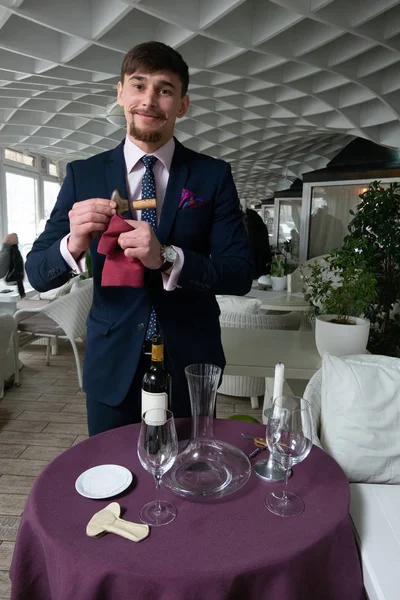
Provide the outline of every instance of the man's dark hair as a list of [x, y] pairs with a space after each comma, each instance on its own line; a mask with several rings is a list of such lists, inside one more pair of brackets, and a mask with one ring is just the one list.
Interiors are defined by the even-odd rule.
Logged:
[[182, 97], [186, 94], [189, 83], [189, 73], [188, 66], [179, 53], [171, 47], [163, 43], [155, 41], [150, 41], [138, 45], [131, 49], [124, 57], [121, 67], [121, 81], [123, 84], [125, 75], [131, 75], [139, 71], [153, 73], [157, 71], [169, 71], [178, 75], [181, 81], [182, 87]]

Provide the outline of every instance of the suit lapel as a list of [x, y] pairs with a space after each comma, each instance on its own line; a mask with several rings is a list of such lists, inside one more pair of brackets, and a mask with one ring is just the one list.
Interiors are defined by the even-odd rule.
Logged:
[[108, 163], [107, 161], [106, 166], [107, 198], [110, 198], [112, 193], [116, 189], [118, 189], [122, 198], [127, 198], [126, 179], [126, 172], [124, 154], [123, 152], [125, 140], [123, 140], [115, 149], [110, 152]]
[[160, 221], [158, 227], [157, 236], [161, 244], [166, 244], [175, 218], [181, 196], [182, 190], [186, 185], [189, 175], [188, 153], [184, 146], [175, 139], [175, 150], [173, 158], [167, 187], [160, 217]]
[[[175, 150], [173, 158], [168, 182], [160, 218], [157, 234], [159, 241], [163, 244], [167, 243], [170, 232], [175, 219], [183, 187], [185, 188], [189, 175], [188, 151], [175, 138]], [[114, 189], [118, 189], [123, 198], [127, 198], [125, 159], [123, 150], [125, 140], [111, 151], [106, 167], [107, 197], [110, 198]]]

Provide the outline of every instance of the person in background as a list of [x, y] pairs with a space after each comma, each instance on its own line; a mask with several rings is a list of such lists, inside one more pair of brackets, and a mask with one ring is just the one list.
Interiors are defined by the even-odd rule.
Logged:
[[18, 248], [18, 237], [16, 233], [9, 233], [4, 238], [2, 247], [0, 251], [0, 278], [5, 278], [6, 283], [17, 285], [19, 294], [22, 299], [25, 295], [25, 292], [23, 284], [24, 272], [23, 258]]
[[0, 253], [0, 279], [6, 276], [9, 270], [10, 265], [11, 251], [12, 246], [18, 245], [18, 237], [16, 233], [10, 233], [5, 235]]
[[[123, 59], [117, 97], [119, 105], [123, 107], [127, 126], [126, 138], [115, 149], [67, 165], [66, 176], [50, 218], [27, 258], [26, 270], [32, 286], [42, 292], [62, 285], [75, 273], [81, 272], [86, 252], [90, 249], [94, 289], [93, 303], [87, 322], [87, 335], [84, 365], [84, 388], [86, 393], [89, 434], [93, 435], [119, 426], [141, 421], [141, 382], [149, 364], [149, 344], [154, 331], [162, 333], [166, 351], [165, 365], [172, 378], [172, 410], [175, 417], [188, 417], [191, 413], [188, 389], [184, 368], [193, 363], [209, 363], [225, 367], [216, 294], [244, 295], [250, 290], [252, 282], [252, 265], [238, 197], [229, 163], [186, 149], [173, 135], [176, 119], [185, 116], [189, 105], [187, 91], [189, 80], [188, 66], [177, 51], [160, 42], [146, 42], [133, 48]], [[116, 188], [129, 202], [128, 231], [119, 234], [117, 244], [125, 256], [139, 259], [145, 269], [145, 287], [130, 287], [128, 282], [110, 287], [101, 284], [105, 258], [98, 250], [99, 234], [105, 230], [116, 211], [116, 203], [109, 199]], [[156, 209], [134, 210], [132, 202], [141, 198], [156, 198]]]
[[269, 236], [267, 227], [258, 213], [253, 209], [246, 209], [244, 216], [245, 224], [248, 236], [252, 260], [254, 267], [253, 279], [257, 279], [262, 276], [270, 273], [270, 264], [272, 260], [272, 255], [269, 243]]

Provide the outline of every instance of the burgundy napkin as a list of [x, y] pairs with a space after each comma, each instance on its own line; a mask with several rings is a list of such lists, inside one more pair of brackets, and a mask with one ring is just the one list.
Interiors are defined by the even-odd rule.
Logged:
[[98, 252], [106, 255], [105, 261], [102, 273], [102, 286], [138, 287], [139, 288], [144, 286], [144, 267], [140, 260], [134, 258], [126, 257], [122, 249], [117, 242], [118, 238], [121, 233], [130, 231], [132, 228], [123, 218], [118, 215], [114, 215], [111, 219], [107, 228], [101, 236], [98, 246]]

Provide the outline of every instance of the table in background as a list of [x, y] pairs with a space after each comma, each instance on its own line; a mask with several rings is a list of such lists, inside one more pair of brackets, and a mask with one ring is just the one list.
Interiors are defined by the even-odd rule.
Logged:
[[226, 362], [224, 373], [231, 375], [237, 375], [263, 377], [273, 377], [275, 366], [278, 362], [283, 362], [285, 366], [285, 379], [302, 379], [309, 380], [312, 376], [321, 366], [321, 358], [316, 348], [314, 332], [304, 331], [276, 330], [265, 330], [230, 328], [223, 328], [221, 330], [222, 341]]
[[[178, 517], [170, 525], [152, 529], [149, 539], [136, 544], [110, 533], [98, 540], [86, 537], [85, 528], [92, 515], [112, 500], [95, 501], [80, 497], [74, 489], [75, 480], [84, 470], [99, 464], [120, 464], [133, 471], [135, 484], [118, 498], [125, 519], [138, 522], [138, 513], [144, 503], [155, 498], [154, 478], [140, 466], [136, 452], [139, 425], [132, 425], [95, 436], [69, 449], [50, 463], [35, 482], [25, 508], [16, 543], [11, 570], [12, 600], [129, 600], [362, 600], [364, 596], [360, 565], [349, 519], [349, 485], [343, 472], [334, 460], [315, 446], [306, 460], [295, 467], [289, 486], [304, 498], [306, 508], [301, 516], [291, 519], [280, 518], [267, 511], [263, 501], [268, 492], [281, 489], [282, 484], [268, 484], [253, 476], [240, 491], [227, 498], [205, 503], [184, 500], [161, 488], [161, 495], [177, 505]], [[255, 446], [240, 436], [240, 430], [263, 436], [266, 427], [241, 422], [216, 419], [214, 429], [215, 437], [240, 447], [248, 454]], [[178, 420], [177, 426], [180, 439], [187, 438], [190, 420]]]
[[253, 288], [248, 294], [249, 297], [255, 297], [261, 300], [262, 304], [259, 311], [289, 312], [301, 312], [300, 330], [307, 331], [311, 331], [311, 325], [309, 319], [308, 313], [310, 309], [310, 304], [305, 300], [303, 295], [301, 292], [289, 293], [286, 291], [280, 291], [256, 289]]
[[310, 308], [309, 302], [305, 300], [303, 294], [299, 292], [291, 293], [287, 293], [287, 291], [280, 291], [256, 289], [252, 289], [247, 295], [249, 297], [255, 297], [263, 301], [260, 310], [269, 310], [287, 312], [287, 311], [308, 312]]

